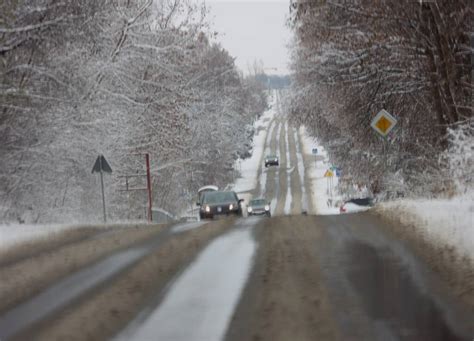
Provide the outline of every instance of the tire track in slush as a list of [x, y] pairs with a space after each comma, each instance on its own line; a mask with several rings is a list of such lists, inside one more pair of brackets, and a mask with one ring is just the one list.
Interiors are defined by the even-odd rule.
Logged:
[[284, 211], [285, 201], [287, 193], [287, 174], [282, 170], [287, 167], [287, 161], [285, 141], [285, 131], [281, 128], [283, 128], [283, 121], [279, 131], [278, 138], [278, 150], [280, 163], [279, 167], [280, 171], [276, 175], [276, 180], [278, 191], [277, 196], [277, 201], [275, 211], [275, 215], [283, 215]]
[[[260, 195], [266, 199], [271, 201], [271, 212], [272, 216], [275, 213], [276, 201], [278, 190], [275, 186], [275, 178], [278, 173], [278, 167], [270, 167], [263, 169], [266, 174], [266, 182], [265, 189], [264, 193]], [[281, 124], [279, 118], [275, 122], [275, 126], [272, 133], [269, 145], [269, 154], [275, 154], [278, 158], [279, 154], [277, 152], [277, 137], [281, 128]]]
[[273, 119], [270, 124], [268, 129], [263, 153], [262, 158], [260, 161], [258, 177], [258, 185], [253, 194], [253, 197], [265, 197], [267, 190], [266, 188], [267, 184], [267, 168], [264, 167], [264, 163], [265, 157], [271, 153], [271, 144], [274, 137], [273, 133], [277, 124], [276, 123], [275, 119]]

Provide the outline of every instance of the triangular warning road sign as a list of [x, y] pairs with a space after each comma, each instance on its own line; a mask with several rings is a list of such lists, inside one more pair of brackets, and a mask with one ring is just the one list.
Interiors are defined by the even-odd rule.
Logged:
[[334, 173], [329, 169], [325, 172], [324, 177], [333, 177], [334, 175]]
[[97, 158], [92, 170], [92, 173], [97, 172], [101, 172], [112, 173], [112, 170], [110, 166], [103, 155], [99, 155], [98, 158]]

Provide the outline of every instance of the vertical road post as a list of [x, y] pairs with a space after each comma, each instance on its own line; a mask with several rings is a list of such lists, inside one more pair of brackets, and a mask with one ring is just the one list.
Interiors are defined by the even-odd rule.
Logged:
[[148, 198], [148, 222], [151, 223], [152, 221], [152, 186], [151, 181], [150, 164], [150, 160], [149, 153], [145, 153], [146, 167], [147, 184]]
[[104, 223], [106, 223], [106, 213], [105, 196], [104, 185], [103, 176], [102, 163], [102, 159], [100, 159], [101, 164], [100, 173], [101, 187], [102, 195], [103, 211], [103, 215]]
[[104, 223], [106, 223], [106, 213], [105, 196], [104, 185], [103, 174], [104, 172], [108, 173], [112, 173], [112, 169], [108, 163], [103, 155], [101, 155], [103, 154], [99, 155], [94, 164], [92, 171], [92, 173], [100, 173], [101, 189], [102, 194], [103, 214]]

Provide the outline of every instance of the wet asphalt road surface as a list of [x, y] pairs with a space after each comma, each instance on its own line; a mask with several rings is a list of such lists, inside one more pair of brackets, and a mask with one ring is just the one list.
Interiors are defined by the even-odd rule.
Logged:
[[336, 216], [297, 216], [263, 220], [256, 230], [255, 237], [259, 244], [254, 268], [228, 331], [226, 340], [394, 340], [419, 341], [472, 340], [474, 333], [474, 313], [463, 302], [453, 296], [437, 276], [402, 244], [389, 236], [382, 227], [385, 222], [369, 212]]
[[409, 249], [383, 232], [383, 221], [369, 213], [361, 213], [336, 216], [320, 217], [321, 224], [325, 226], [325, 240], [319, 251], [322, 272], [334, 307], [335, 316], [343, 339], [348, 340], [370, 339], [375, 340], [429, 340], [433, 341], [454, 340], [472, 340], [474, 333], [474, 314], [460, 301], [451, 296], [447, 288]]

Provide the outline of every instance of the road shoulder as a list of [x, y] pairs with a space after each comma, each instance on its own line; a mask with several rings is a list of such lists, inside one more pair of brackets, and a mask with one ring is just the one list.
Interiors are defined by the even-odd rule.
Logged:
[[434, 273], [438, 275], [447, 286], [451, 294], [457, 297], [468, 305], [470, 309], [474, 312], [474, 265], [464, 258], [460, 258], [455, 254], [455, 250], [445, 245], [437, 244], [424, 236], [416, 226], [402, 223], [401, 218], [394, 215], [387, 215], [383, 211], [375, 210], [371, 213], [387, 223], [382, 225], [388, 233], [395, 238], [406, 243], [409, 247]]

